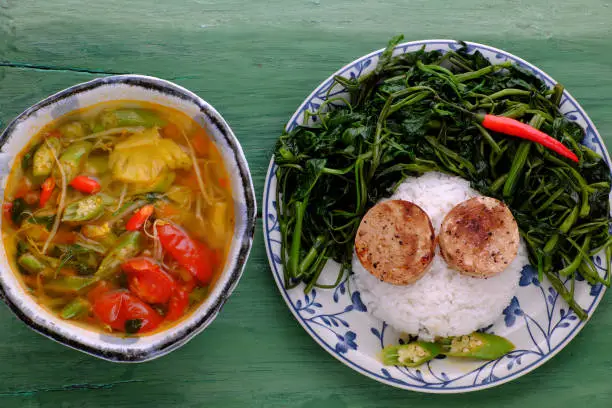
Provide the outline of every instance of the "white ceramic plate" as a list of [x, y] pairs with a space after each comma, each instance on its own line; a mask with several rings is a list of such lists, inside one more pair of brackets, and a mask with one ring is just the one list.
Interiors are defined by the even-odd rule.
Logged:
[[[340, 361], [355, 370], [380, 382], [404, 389], [434, 393], [459, 393], [479, 390], [499, 385], [526, 374], [550, 359], [571, 341], [585, 325], [587, 321], [580, 321], [546, 279], [542, 282], [538, 281], [536, 271], [529, 265], [525, 265], [521, 273], [519, 290], [501, 316], [485, 331], [506, 337], [516, 346], [516, 350], [497, 360], [480, 362], [455, 359], [436, 359], [418, 368], [404, 368], [383, 366], [376, 356], [385, 345], [397, 343], [400, 334], [385, 323], [373, 317], [367, 312], [358, 292], [349, 290], [346, 279], [336, 289], [322, 290], [316, 289], [305, 295], [303, 284], [289, 291], [284, 288], [282, 265], [280, 261], [280, 235], [275, 204], [276, 185], [275, 164], [272, 159], [267, 176], [263, 200], [265, 245], [275, 281], [290, 310], [301, 325], [323, 348]], [[287, 126], [288, 131], [303, 122], [305, 110], [316, 111], [326, 98], [344, 94], [344, 90], [334, 86], [333, 76], [357, 77], [372, 70], [377, 64], [381, 49], [354, 61], [342, 68], [327, 79], [305, 100], [292, 117]], [[560, 109], [569, 119], [578, 123], [586, 130], [585, 144], [604, 157], [609, 167], [610, 159], [603, 141], [586, 113], [569, 93], [564, 92]], [[475, 43], [466, 43], [470, 52], [479, 51], [494, 64], [509, 60], [532, 72], [550, 87], [557, 82], [538, 68], [511, 54], [495, 48]], [[584, 281], [577, 282], [575, 297], [591, 317], [606, 289], [601, 285], [591, 286]], [[460, 44], [451, 40], [427, 40], [399, 44], [394, 51], [395, 55], [416, 51], [423, 46], [428, 50], [446, 51], [460, 48]], [[605, 267], [605, 257], [600, 254], [593, 259], [603, 275]], [[334, 270], [324, 270], [322, 275], [337, 276]], [[337, 270], [338, 266], [330, 263], [325, 268]]]

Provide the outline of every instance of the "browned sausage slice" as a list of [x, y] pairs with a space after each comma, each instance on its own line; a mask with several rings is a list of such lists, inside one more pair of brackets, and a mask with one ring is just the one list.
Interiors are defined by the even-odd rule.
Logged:
[[391, 284], [400, 285], [409, 285], [422, 277], [433, 259], [435, 247], [435, 235], [433, 227], [428, 215], [418, 206], [411, 202], [400, 200], [389, 200], [378, 204], [371, 208], [362, 219], [355, 240], [355, 247], [356, 253], [362, 265], [373, 275], [381, 280]]
[[500, 201], [489, 197], [475, 197], [457, 205], [446, 215], [442, 223], [439, 235], [440, 252], [449, 266], [466, 275], [482, 278], [490, 277], [498, 274], [504, 270], [512, 261], [516, 257], [519, 245], [519, 233], [517, 224], [512, 214], [506, 205]]

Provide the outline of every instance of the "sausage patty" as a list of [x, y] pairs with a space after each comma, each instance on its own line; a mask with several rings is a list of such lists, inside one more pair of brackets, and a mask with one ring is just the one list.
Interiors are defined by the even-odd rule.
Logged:
[[439, 235], [440, 252], [448, 264], [462, 273], [473, 277], [486, 278], [499, 274], [510, 264], [517, 254], [519, 243], [519, 233], [517, 224], [512, 214], [506, 205], [500, 201], [489, 197], [475, 197], [457, 205], [446, 215], [442, 223]]
[[371, 208], [362, 219], [355, 240], [355, 251], [362, 265], [373, 275], [381, 280], [394, 285], [408, 285], [420, 279], [425, 273], [434, 256], [435, 244], [435, 233], [429, 217], [420, 207], [411, 202], [400, 200], [390, 200], [378, 204]]

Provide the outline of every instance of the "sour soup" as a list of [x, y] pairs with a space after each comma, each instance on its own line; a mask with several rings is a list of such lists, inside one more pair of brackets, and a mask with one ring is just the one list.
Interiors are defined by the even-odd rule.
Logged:
[[15, 271], [37, 302], [62, 318], [97, 329], [114, 333], [141, 334], [163, 329], [185, 317], [203, 301], [224, 265], [234, 228], [233, 200], [227, 171], [219, 151], [204, 129], [192, 119], [179, 111], [155, 104], [119, 100], [72, 112], [43, 128], [23, 150], [15, 161], [5, 191], [2, 228], [4, 244]]

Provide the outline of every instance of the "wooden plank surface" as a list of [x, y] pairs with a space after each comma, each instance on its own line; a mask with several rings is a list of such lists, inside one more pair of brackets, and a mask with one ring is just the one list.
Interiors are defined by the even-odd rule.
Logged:
[[[138, 73], [159, 76], [185, 86], [213, 104], [226, 118], [242, 143], [251, 167], [258, 197], [262, 195], [265, 172], [275, 137], [296, 107], [319, 82], [347, 62], [384, 45], [393, 34], [404, 33], [407, 39], [454, 38], [480, 42], [503, 48], [534, 63], [565, 84], [592, 117], [608, 146], [612, 148], [612, 6], [604, 0], [532, 1], [512, 0], [497, 4], [491, 1], [395, 0], [336, 1], [320, 0], [259, 0], [247, 1], [169, 0], [157, 3], [149, 0], [56, 0], [52, 1], [0, 0], [0, 128], [35, 101], [73, 84], [109, 73]], [[501, 387], [472, 394], [449, 396], [429, 396], [395, 389], [374, 382], [343, 366], [321, 349], [294, 320], [275, 288], [267, 263], [259, 223], [253, 251], [241, 283], [214, 324], [185, 347], [159, 360], [140, 365], [117, 365], [98, 360], [56, 344], [30, 331], [4, 307], [0, 307], [0, 407], [201, 407], [389, 407], [393, 406], [498, 407], [609, 407], [612, 394], [608, 376], [612, 362], [612, 298], [606, 295], [590, 324], [559, 356], [529, 375]]]

